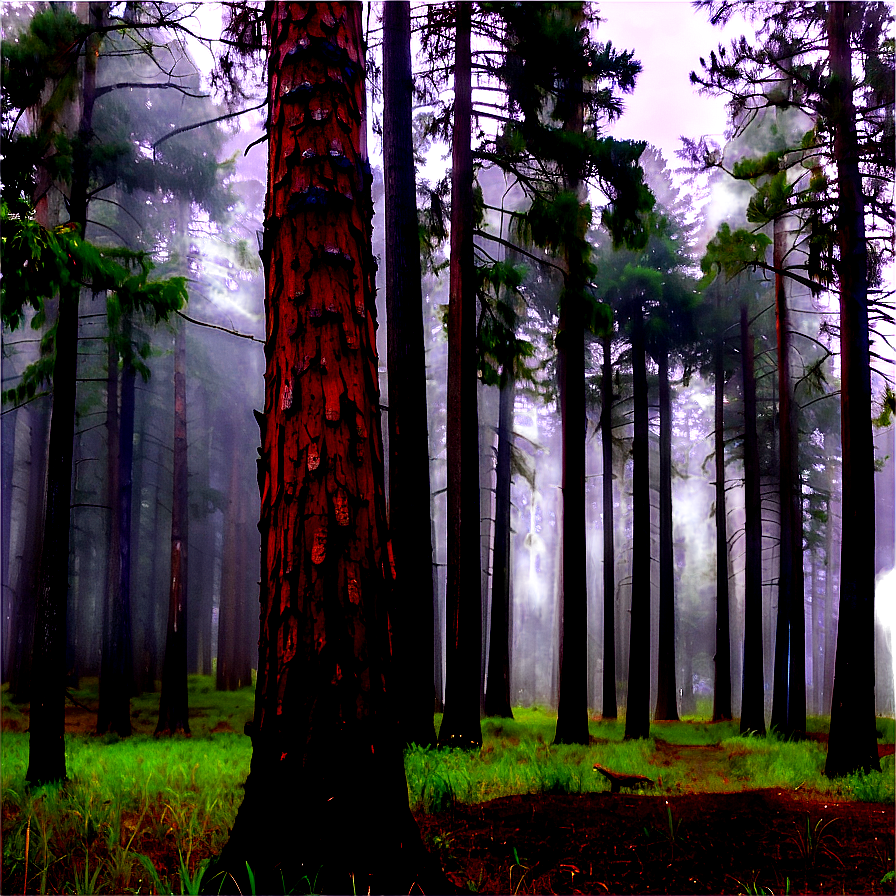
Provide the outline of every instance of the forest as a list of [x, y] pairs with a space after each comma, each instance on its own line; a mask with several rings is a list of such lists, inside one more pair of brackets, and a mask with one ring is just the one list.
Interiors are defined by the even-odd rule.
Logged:
[[895, 874], [896, 332], [894, 217], [896, 48], [891, 3], [700, 0], [693, 2], [91, 2], [4, 2], [0, 8], [0, 283], [2, 334], [0, 499], [2, 892], [36, 893], [891, 893]]

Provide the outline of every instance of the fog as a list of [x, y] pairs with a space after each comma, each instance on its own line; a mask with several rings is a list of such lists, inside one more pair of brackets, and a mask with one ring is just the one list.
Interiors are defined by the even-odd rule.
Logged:
[[[91, 208], [87, 239], [151, 253], [159, 274], [188, 277], [189, 305], [167, 323], [136, 313], [131, 321], [139, 350], [134, 429], [131, 616], [135, 688], [159, 689], [168, 610], [174, 435], [174, 339], [178, 327], [185, 333], [189, 488], [188, 577], [189, 673], [217, 674], [220, 688], [249, 685], [256, 658], [259, 558], [258, 413], [264, 405], [264, 278], [257, 252], [263, 230], [266, 146], [247, 147], [258, 135], [263, 111], [192, 130], [161, 143], [159, 138], [200, 119], [226, 114], [220, 98], [125, 89], [97, 108], [97, 132], [135, 146], [134, 165]], [[516, 461], [511, 494], [511, 694], [514, 704], [556, 707], [559, 639], [561, 435], [552, 339], [557, 323], [557, 285], [539, 262], [527, 258], [523, 292], [536, 386], [517, 389], [512, 419]], [[807, 708], [810, 714], [828, 715], [838, 619], [840, 495], [839, 361], [831, 327], [837, 315], [836, 297], [797, 287], [790, 292], [796, 333], [802, 503]], [[675, 570], [676, 684], [680, 714], [705, 718], [712, 714], [715, 642], [714, 389], [711, 367], [682, 351], [672, 361], [672, 493]], [[77, 411], [72, 502], [67, 662], [70, 680], [100, 675], [109, 558], [110, 496], [107, 476], [108, 328], [105, 297], [84, 292], [79, 310]], [[632, 565], [632, 389], [627, 336], [618, 322], [612, 352], [618, 397], [612, 409], [616, 669], [603, 664], [603, 471], [599, 392], [602, 346], [596, 335], [588, 342], [587, 475], [584, 499], [587, 510], [587, 579], [563, 584], [568, 594], [585, 595], [588, 608], [588, 702], [597, 715], [605, 676], [614, 676], [621, 713], [626, 702]], [[2, 423], [2, 675], [17, 699], [27, 700], [50, 396], [4, 404]], [[778, 568], [778, 515], [773, 284], [756, 272], [747, 286], [716, 282], [734, 307], [736, 289], [752, 289], [759, 389], [763, 509], [762, 615], [766, 715], [771, 711]], [[433, 671], [437, 701], [444, 698], [445, 591], [447, 566], [446, 453], [447, 343], [442, 311], [448, 302], [448, 269], [430, 264], [423, 283], [431, 487], [431, 520], [437, 588], [435, 617], [443, 646]], [[894, 508], [896, 452], [893, 421], [876, 430], [876, 711], [894, 715], [893, 632], [896, 619]], [[743, 653], [744, 538], [743, 391], [739, 367], [729, 355], [724, 386], [732, 710], [740, 712]], [[653, 191], [680, 190], [693, 231], [686, 248], [694, 293], [700, 254], [721, 223], [744, 224], [750, 187], [719, 174], [693, 182], [676, 169], [672, 187], [657, 179]], [[479, 383], [483, 688], [486, 682], [495, 506], [498, 388]], [[659, 528], [658, 369], [648, 360], [651, 438], [651, 708], [656, 700], [659, 603]], [[3, 389], [14, 388], [26, 366], [39, 359], [41, 330], [3, 328]], [[371, 115], [369, 141], [374, 164], [374, 254], [383, 255], [383, 171], [377, 165], [382, 141]], [[131, 57], [100, 57], [99, 84], [153, 76]], [[759, 126], [723, 149], [731, 161], [768, 152], [773, 138]], [[381, 404], [388, 408], [383, 263], [378, 273], [378, 339]], [[482, 168], [478, 179], [488, 205], [522, 204], [494, 169]], [[893, 353], [881, 338], [874, 344], [884, 359], [873, 379], [876, 398], [894, 373]], [[173, 64], [191, 72], [198, 94], [209, 82], [177, 44], [169, 45]], [[432, 185], [447, 172], [434, 170], [448, 150], [436, 142], [420, 175]], [[777, 121], [776, 139], [806, 131], [807, 122], [794, 116]], [[257, 67], [242, 105], [257, 105], [263, 68]], [[613, 4], [613, 33], [625, 35], [623, 4]], [[611, 266], [596, 226], [592, 234], [599, 265]], [[505, 222], [489, 211], [491, 232], [510, 238]], [[22, 25], [4, 10], [5, 40]], [[448, 259], [447, 241], [436, 248], [435, 261]], [[202, 158], [223, 167], [199, 174]], [[733, 346], [738, 337], [733, 316], [726, 337]], [[660, 154], [670, 173], [681, 162]], [[687, 133], [694, 141], [717, 126]], [[153, 165], [168, 172], [142, 178]], [[373, 59], [381, 51], [372, 35]]]

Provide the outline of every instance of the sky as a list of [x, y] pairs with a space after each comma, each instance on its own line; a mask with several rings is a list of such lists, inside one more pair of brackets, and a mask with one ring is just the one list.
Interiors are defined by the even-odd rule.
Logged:
[[743, 34], [751, 35], [751, 26], [737, 16], [723, 29], [709, 25], [706, 14], [693, 8], [689, 2], [648, 0], [612, 0], [598, 4], [602, 21], [597, 32], [598, 41], [611, 41], [616, 49], [633, 50], [643, 67], [634, 92], [624, 97], [625, 113], [611, 129], [612, 136], [622, 139], [645, 139], [662, 150], [668, 162], [674, 162], [681, 134], [693, 139], [710, 135], [722, 144], [726, 120], [724, 101], [719, 98], [700, 95], [688, 81], [691, 70], [700, 70], [699, 57], [706, 56], [721, 43]]

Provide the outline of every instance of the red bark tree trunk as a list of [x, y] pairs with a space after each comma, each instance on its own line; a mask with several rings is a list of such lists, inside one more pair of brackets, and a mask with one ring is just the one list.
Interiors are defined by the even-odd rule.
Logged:
[[266, 365], [259, 468], [261, 499], [261, 626], [251, 769], [230, 840], [206, 879], [208, 892], [247, 892], [249, 864], [256, 892], [291, 892], [296, 887], [315, 887], [315, 892], [410, 892], [417, 882], [426, 893], [448, 887], [446, 879], [427, 880], [427, 859], [409, 805], [394, 703], [388, 607], [390, 582], [375, 332], [374, 265], [371, 248], [371, 181], [364, 136], [364, 61], [360, 3], [270, 3], [266, 9], [269, 43], [269, 162], [263, 259], [266, 275]]

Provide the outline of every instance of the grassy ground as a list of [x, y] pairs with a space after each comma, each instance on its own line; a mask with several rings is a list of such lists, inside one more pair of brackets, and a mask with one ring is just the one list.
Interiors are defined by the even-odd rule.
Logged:
[[[252, 711], [253, 692], [217, 693], [211, 679], [195, 676], [190, 680], [191, 738], [153, 738], [158, 695], [145, 695], [132, 701], [137, 733], [127, 740], [73, 733], [66, 738], [69, 781], [63, 786], [27, 790], [27, 714], [3, 697], [2, 773], [3, 891], [38, 893], [194, 893], [204, 861], [223, 846], [240, 800], [251, 753], [250, 741], [241, 732]], [[411, 749], [406, 756], [409, 798], [415, 811], [438, 812], [457, 803], [476, 803], [502, 796], [531, 793], [572, 794], [609, 790], [609, 782], [591, 769], [595, 762], [619, 772], [642, 774], [656, 783], [652, 793], [726, 792], [764, 787], [823, 792], [839, 799], [894, 802], [893, 756], [883, 757], [883, 772], [832, 782], [823, 777], [824, 745], [815, 740], [789, 744], [772, 738], [738, 738], [736, 723], [654, 723], [650, 741], [623, 742], [623, 722], [590, 722], [592, 745], [551, 747], [557, 716], [535, 707], [515, 710], [515, 720], [483, 720], [484, 745], [480, 753]], [[96, 705], [95, 682], [73, 694], [72, 718], [81, 717], [81, 729], [89, 731], [90, 707]], [[879, 720], [882, 742], [893, 743], [893, 720]], [[827, 720], [813, 718], [809, 731], [823, 738]]]

